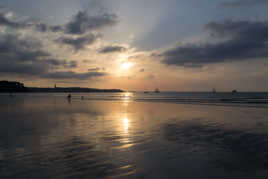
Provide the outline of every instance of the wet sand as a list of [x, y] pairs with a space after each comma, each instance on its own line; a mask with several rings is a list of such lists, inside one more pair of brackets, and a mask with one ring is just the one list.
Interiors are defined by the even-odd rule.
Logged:
[[268, 108], [241, 107], [151, 102], [85, 100], [77, 99], [67, 100], [66, 98], [47, 95], [42, 96], [21, 95], [11, 98], [7, 96], [0, 96], [0, 178], [35, 178], [155, 178], [237, 178], [268, 178]]

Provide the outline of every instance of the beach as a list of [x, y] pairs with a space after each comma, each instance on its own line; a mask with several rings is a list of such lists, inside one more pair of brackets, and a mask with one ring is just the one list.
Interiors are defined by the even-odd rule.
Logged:
[[70, 100], [66, 99], [67, 94], [16, 94], [11, 97], [7, 94], [0, 95], [0, 178], [25, 178], [29, 179], [46, 178], [149, 178], [157, 179], [166, 178], [219, 178], [268, 178], [268, 111], [266, 105], [256, 103], [237, 103], [226, 104], [226, 101], [213, 103], [210, 101], [194, 103], [190, 101], [173, 102], [169, 100], [151, 100], [152, 96], [148, 96], [147, 100], [135, 97], [135, 93], [121, 93], [119, 97], [113, 94], [74, 94]]

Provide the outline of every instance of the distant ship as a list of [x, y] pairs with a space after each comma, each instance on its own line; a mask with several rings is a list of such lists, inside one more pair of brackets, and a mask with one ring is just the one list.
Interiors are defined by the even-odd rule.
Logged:
[[232, 93], [237, 93], [237, 90], [233, 90]]
[[154, 92], [156, 93], [160, 93], [159, 89], [157, 87]]
[[145, 88], [144, 89], [144, 93], [146, 93], [146, 94], [150, 92]]

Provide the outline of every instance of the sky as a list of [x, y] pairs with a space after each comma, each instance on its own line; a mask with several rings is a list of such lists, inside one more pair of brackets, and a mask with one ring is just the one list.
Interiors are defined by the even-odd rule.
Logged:
[[65, 87], [75, 86], [101, 88], [119, 88], [125, 90], [153, 90], [158, 87], [161, 91], [211, 91], [214, 87], [218, 91], [231, 91], [235, 89], [242, 91], [268, 91], [268, 21], [268, 0], [205, 0], [201, 1], [187, 0], [87, 0], [0, 0], [0, 80], [21, 81], [27, 86], [54, 87], [54, 85]]

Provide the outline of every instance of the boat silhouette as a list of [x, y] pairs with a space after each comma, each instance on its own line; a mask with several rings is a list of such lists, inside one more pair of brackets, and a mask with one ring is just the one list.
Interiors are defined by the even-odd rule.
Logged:
[[160, 93], [160, 91], [157, 87], [154, 92], [156, 93]]

